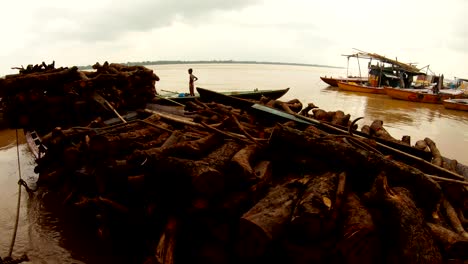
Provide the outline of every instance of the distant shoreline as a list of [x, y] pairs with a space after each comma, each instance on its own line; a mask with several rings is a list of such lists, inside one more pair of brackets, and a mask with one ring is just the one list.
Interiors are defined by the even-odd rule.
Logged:
[[[342, 67], [332, 66], [326, 65], [312, 64], [298, 63], [276, 62], [268, 62], [246, 61], [222, 60], [212, 60], [210, 61], [152, 61], [134, 62], [118, 63], [123, 65], [132, 66], [160, 65], [183, 64], [258, 64], [279, 65], [302, 66], [314, 67], [333, 68], [344, 68]], [[84, 70], [88, 69], [92, 69], [92, 65], [88, 65], [86, 66], [78, 66], [79, 69]]]

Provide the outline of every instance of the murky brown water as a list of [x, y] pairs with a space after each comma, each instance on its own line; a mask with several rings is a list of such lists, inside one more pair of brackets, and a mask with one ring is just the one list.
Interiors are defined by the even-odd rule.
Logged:
[[[157, 90], [168, 90], [178, 92], [188, 92], [188, 76], [187, 69], [191, 67], [198, 78], [197, 86], [220, 91], [233, 89], [242, 90], [292, 88], [282, 99], [287, 100], [297, 98], [305, 104], [311, 102], [323, 109], [331, 111], [340, 110], [350, 114], [352, 119], [363, 116], [364, 119], [358, 122], [360, 126], [371, 123], [375, 119], [383, 119], [385, 128], [396, 138], [406, 135], [411, 136], [412, 142], [428, 137], [434, 140], [444, 156], [456, 159], [461, 163], [468, 164], [468, 112], [447, 110], [441, 105], [425, 104], [394, 100], [384, 95], [373, 95], [339, 91], [330, 87], [318, 78], [322, 75], [346, 75], [346, 69], [339, 69], [312, 67], [273, 65], [202, 64], [198, 65], [168, 65], [151, 67], [161, 79], [157, 84]], [[70, 212], [64, 211], [49, 193], [29, 196], [23, 189], [19, 227], [13, 256], [19, 256], [26, 252], [32, 263], [126, 263], [125, 257], [119, 256], [110, 256], [110, 251], [99, 244], [92, 232], [83, 227], [80, 217]], [[0, 258], [8, 255], [15, 220], [18, 189], [18, 161], [15, 130], [0, 130]], [[36, 179], [33, 169], [34, 161], [25, 144], [21, 131], [19, 131], [19, 156], [22, 177], [33, 187]], [[124, 256], [126, 252], [119, 252]]]

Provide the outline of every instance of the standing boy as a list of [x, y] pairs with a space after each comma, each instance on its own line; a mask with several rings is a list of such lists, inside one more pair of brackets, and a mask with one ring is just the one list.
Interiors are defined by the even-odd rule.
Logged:
[[191, 67], [189, 70], [188, 68], [189, 78], [189, 86], [190, 96], [195, 96], [194, 89], [194, 82], [198, 80], [198, 78], [194, 75], [192, 73], [193, 71]]

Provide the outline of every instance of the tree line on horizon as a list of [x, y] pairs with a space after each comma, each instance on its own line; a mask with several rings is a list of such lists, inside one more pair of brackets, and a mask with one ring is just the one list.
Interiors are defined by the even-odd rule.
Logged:
[[[344, 68], [342, 67], [333, 66], [325, 65], [313, 64], [299, 63], [277, 62], [270, 62], [248, 61], [222, 60], [196, 60], [192, 61], [180, 60], [161, 60], [159, 61], [148, 61], [134, 62], [118, 63], [128, 66], [136, 66], [157, 65], [180, 64], [210, 64], [221, 63], [226, 64], [230, 63], [237, 64], [261, 64], [284, 65], [307, 66], [317, 67], [340, 68]], [[78, 68], [84, 70], [88, 69], [92, 69], [92, 65], [87, 65], [85, 66], [78, 66]]]

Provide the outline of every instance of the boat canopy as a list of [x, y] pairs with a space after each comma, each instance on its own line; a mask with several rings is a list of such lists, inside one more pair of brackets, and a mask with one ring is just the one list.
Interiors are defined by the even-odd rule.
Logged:
[[357, 52], [357, 53], [349, 55], [342, 55], [349, 58], [354, 57], [352, 58], [363, 59], [370, 59], [370, 60], [374, 59], [379, 61], [383, 63], [391, 64], [394, 70], [403, 71], [404, 71], [412, 75], [425, 75], [425, 73], [421, 72], [416, 66], [410, 63], [405, 63], [392, 59], [386, 57], [375, 53], [371, 53], [362, 51]]

